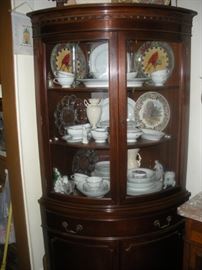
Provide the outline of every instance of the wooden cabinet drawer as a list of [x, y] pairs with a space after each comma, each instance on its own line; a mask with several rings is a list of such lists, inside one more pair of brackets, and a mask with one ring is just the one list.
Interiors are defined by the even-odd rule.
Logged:
[[133, 217], [129, 219], [124, 218], [108, 219], [94, 219], [74, 218], [47, 210], [45, 212], [45, 216], [47, 223], [47, 228], [61, 233], [74, 234], [84, 235], [89, 236], [99, 236], [112, 237], [133, 236], [142, 234], [146, 234], [154, 232], [159, 232], [169, 228], [173, 226], [181, 221], [180, 217], [176, 213], [176, 211], [172, 211], [155, 214], [148, 216], [138, 217]]

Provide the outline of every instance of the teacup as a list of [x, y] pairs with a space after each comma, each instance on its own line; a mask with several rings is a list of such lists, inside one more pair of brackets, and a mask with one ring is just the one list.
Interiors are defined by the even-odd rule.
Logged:
[[74, 76], [70, 76], [66, 77], [58, 77], [53, 79], [53, 81], [54, 83], [62, 86], [62, 88], [70, 88], [74, 80]]
[[87, 177], [86, 182], [86, 187], [89, 191], [93, 191], [98, 190], [101, 188], [102, 188], [103, 182], [103, 178], [98, 176], [89, 176], [91, 177]]
[[72, 73], [60, 70], [58, 71], [57, 71], [54, 73], [55, 77], [74, 77], [74, 74]]
[[164, 84], [168, 77], [168, 70], [166, 69], [161, 69], [163, 70], [158, 70], [151, 73], [151, 78], [155, 85], [158, 86], [162, 86]]

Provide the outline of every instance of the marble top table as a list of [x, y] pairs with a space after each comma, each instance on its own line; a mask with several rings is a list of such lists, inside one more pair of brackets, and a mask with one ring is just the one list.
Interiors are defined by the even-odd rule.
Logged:
[[197, 221], [202, 222], [202, 192], [199, 193], [188, 201], [183, 204], [179, 207], [178, 208], [178, 214], [187, 218], [189, 218]]

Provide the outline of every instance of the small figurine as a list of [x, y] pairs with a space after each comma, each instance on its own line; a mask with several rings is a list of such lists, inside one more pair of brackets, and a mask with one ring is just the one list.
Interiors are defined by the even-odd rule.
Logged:
[[61, 175], [58, 169], [57, 168], [53, 168], [53, 179], [54, 183], [57, 183], [55, 182], [61, 178]]
[[166, 171], [164, 175], [164, 178], [163, 189], [165, 189], [170, 186], [174, 187], [176, 185], [175, 176], [175, 172], [171, 171]]
[[157, 180], [163, 181], [164, 170], [162, 164], [157, 160], [155, 160], [155, 164], [154, 168], [156, 175]]
[[66, 176], [62, 176], [58, 169], [56, 168], [54, 168], [53, 171], [54, 190], [55, 192], [63, 194], [68, 194], [72, 192], [72, 189], [68, 180], [68, 177]]

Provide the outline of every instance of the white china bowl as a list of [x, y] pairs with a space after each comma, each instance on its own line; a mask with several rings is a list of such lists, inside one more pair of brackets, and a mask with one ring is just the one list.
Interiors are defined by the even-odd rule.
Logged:
[[164, 85], [164, 84], [168, 77], [168, 70], [166, 69], [161, 70], [155, 71], [151, 73], [151, 78], [154, 83], [156, 86], [160, 86]]
[[136, 77], [137, 76], [137, 72], [128, 72], [127, 75], [127, 79], [132, 79]]
[[165, 137], [165, 133], [161, 131], [150, 129], [142, 129], [143, 132], [142, 137], [143, 139], [156, 141], [160, 140], [164, 135]]
[[67, 127], [66, 129], [69, 135], [75, 138], [76, 137], [82, 137], [83, 133], [83, 127], [85, 127], [88, 133], [90, 130], [90, 124], [85, 124], [83, 125], [76, 125]]
[[97, 143], [101, 142], [105, 142], [108, 137], [108, 132], [104, 131], [100, 131], [92, 130], [91, 133], [96, 142], [99, 142]]
[[75, 126], [76, 127], [71, 126], [73, 127], [68, 127], [67, 130], [69, 135], [71, 135], [73, 137], [82, 137], [83, 131], [82, 126], [77, 127]]
[[68, 77], [57, 77], [53, 79], [53, 82], [56, 84], [60, 85], [64, 88], [68, 88], [71, 87], [72, 84], [74, 80], [74, 77], [70, 77], [72, 76]]
[[128, 172], [128, 182], [141, 183], [149, 182], [157, 179], [155, 177], [155, 172], [153, 170], [145, 168], [143, 168], [139, 167], [141, 168], [130, 169]]

